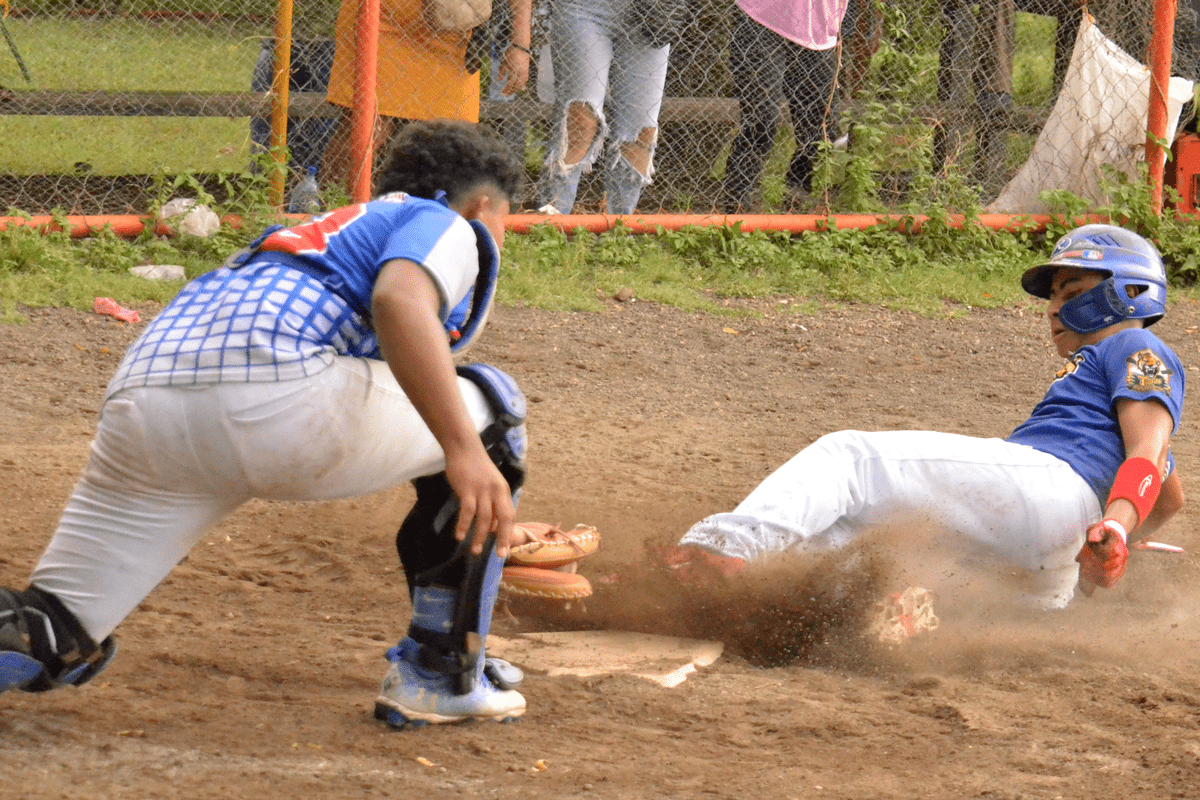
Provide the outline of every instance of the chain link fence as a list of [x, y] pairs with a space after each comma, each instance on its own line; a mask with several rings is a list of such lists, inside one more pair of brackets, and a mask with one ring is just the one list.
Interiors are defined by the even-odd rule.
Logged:
[[[791, 40], [819, 41], [820, 25], [790, 40], [759, 22], [764, 3], [705, 0], [534, 0], [496, 1], [490, 22], [466, 32], [432, 32], [420, 0], [382, 0], [379, 101], [381, 138], [410, 118], [450, 117], [494, 126], [527, 166], [520, 208], [582, 213], [855, 212], [988, 207], [1026, 164], [1068, 78], [1082, 13], [1077, 0], [852, 0], [839, 27], [840, 0], [819, 0], [812, 4], [840, 35], [838, 47], [818, 51]], [[20, 1], [3, 18], [5, 46], [0, 54], [0, 113], [5, 114], [6, 147], [0, 149], [0, 193], [9, 213], [142, 214], [169, 195], [203, 188], [223, 204], [265, 199], [276, 6], [265, 0], [97, 0], [89, 5], [60, 0]], [[314, 166], [327, 204], [348, 199], [350, 101], [352, 97], [355, 1], [295, 2], [291, 58], [288, 189]], [[1152, 4], [1143, 0], [1096, 0], [1087, 6], [1097, 31], [1144, 65], [1152, 31]], [[1199, 0], [1179, 0], [1172, 73], [1190, 79], [1200, 78]], [[517, 82], [523, 56], [529, 66], [525, 89], [504, 95], [504, 78]], [[1181, 111], [1180, 130], [1193, 128], [1189, 101]], [[655, 35], [672, 39], [669, 50], [652, 46]], [[1074, 125], [1096, 124], [1079, 112]]]

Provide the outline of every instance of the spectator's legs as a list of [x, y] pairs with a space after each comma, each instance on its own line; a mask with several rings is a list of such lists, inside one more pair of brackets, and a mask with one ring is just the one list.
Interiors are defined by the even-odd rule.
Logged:
[[591, 170], [607, 134], [607, 125], [602, 112], [613, 54], [613, 45], [609, 33], [612, 15], [606, 5], [588, 6], [573, 0], [564, 0], [555, 6], [551, 23], [551, 42], [554, 70], [557, 124], [548, 144], [540, 190], [540, 204], [552, 206], [561, 213], [572, 213], [581, 175]]
[[[323, 177], [323, 153], [338, 117], [315, 116], [306, 118], [295, 118], [289, 124], [289, 146], [291, 150], [293, 172], [305, 173], [308, 166], [315, 166]], [[294, 45], [293, 50], [296, 55], [292, 91], [314, 93], [327, 91], [334, 52], [334, 39], [307, 40]]]
[[[294, 40], [292, 45], [289, 90], [295, 92], [324, 92], [327, 88], [334, 50], [332, 38], [311, 40]], [[290, 153], [290, 170], [293, 175], [303, 175], [309, 165], [321, 169], [323, 153], [337, 118], [322, 117], [300, 118], [288, 115], [287, 143]], [[274, 61], [274, 40], [267, 38], [262, 44], [252, 76], [251, 91], [266, 92], [272, 89]], [[251, 154], [265, 153], [269, 150], [271, 127], [269, 119], [262, 117], [251, 117]]]
[[1054, 68], [1054, 85], [1055, 95], [1060, 90], [1070, 61], [1081, 21], [1081, 11], [1076, 4], [1069, 1], [1059, 4], [1055, 15], [1057, 22], [1055, 41]]
[[784, 39], [752, 19], [736, 8], [730, 47], [730, 65], [735, 96], [739, 104], [741, 119], [726, 165], [721, 201], [726, 211], [747, 211], [755, 206], [754, 196], [768, 156], [772, 148], [779, 119], [783, 74], [777, 52]]
[[1014, 29], [1015, 25], [1015, 0], [979, 0], [979, 19], [975, 34], [974, 54], [976, 67], [974, 81], [978, 104], [985, 111], [997, 104], [1011, 103], [1013, 53], [1015, 49]]
[[983, 188], [984, 196], [991, 197], [998, 193], [1009, 176], [1007, 165], [1009, 151], [1006, 112], [1012, 108], [1012, 62], [1014, 50], [1015, 10], [1014, 0], [979, 0], [979, 21], [975, 51], [978, 55], [976, 72], [974, 76], [976, 103], [981, 119], [976, 134], [976, 154], [973, 179]]
[[610, 139], [610, 152], [605, 170], [605, 184], [608, 214], [629, 214], [635, 210], [644, 187], [651, 182], [654, 173], [653, 158], [658, 132], [658, 117], [661, 106], [670, 50], [670, 46], [654, 49], [646, 47], [625, 33], [615, 33], [614, 38], [614, 54], [610, 85], [609, 99], [612, 110], [612, 133]]
[[842, 27], [843, 37], [842, 54], [838, 85], [844, 98], [849, 99], [857, 94], [869, 69], [871, 58], [878, 49], [882, 34], [883, 15], [881, 10], [873, 0], [851, 0]]
[[506, 143], [515, 157], [523, 164], [525, 159], [526, 122], [521, 116], [516, 102], [518, 94], [503, 94], [504, 84], [500, 81], [498, 73], [505, 49], [512, 38], [512, 15], [508, 3], [501, 0], [493, 5], [493, 14], [490, 20], [491, 32], [489, 51], [490, 77], [488, 85], [487, 99], [492, 102], [506, 104], [507, 114], [494, 121], [492, 126]]
[[[251, 91], [258, 92], [265, 92], [270, 91], [272, 86], [273, 68], [274, 40], [270, 38], [264, 38], [252, 73], [251, 84]], [[270, 120], [264, 117], [250, 117], [250, 153], [254, 155], [267, 152], [270, 146], [270, 135], [271, 129]]]
[[793, 190], [810, 191], [813, 168], [819, 142], [828, 138], [826, 128], [833, 103], [838, 54], [836, 48], [820, 51], [813, 51], [788, 41], [783, 47], [786, 53], [787, 65], [784, 74], [783, 86], [795, 132], [796, 148], [791, 161], [786, 181], [788, 187]]

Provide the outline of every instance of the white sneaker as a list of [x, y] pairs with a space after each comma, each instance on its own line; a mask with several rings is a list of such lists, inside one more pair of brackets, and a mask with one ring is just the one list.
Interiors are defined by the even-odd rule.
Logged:
[[518, 691], [499, 689], [481, 674], [475, 688], [467, 694], [456, 694], [451, 690], [451, 677], [419, 668], [415, 661], [419, 645], [406, 636], [397, 647], [389, 649], [386, 656], [390, 664], [375, 705], [375, 717], [395, 728], [419, 728], [429, 724], [444, 724], [475, 720], [513, 721], [525, 713], [526, 705], [524, 697]]

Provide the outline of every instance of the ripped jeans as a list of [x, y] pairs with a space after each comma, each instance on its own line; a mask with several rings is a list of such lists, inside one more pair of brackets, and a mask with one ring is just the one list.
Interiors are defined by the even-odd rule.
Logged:
[[[621, 152], [621, 144], [637, 142], [644, 129], [657, 130], [670, 47], [652, 48], [644, 44], [626, 18], [631, 0], [557, 0], [553, 10], [550, 35], [555, 87], [556, 129], [550, 137], [540, 190], [541, 205], [550, 204], [563, 214], [572, 212], [582, 173], [589, 172], [609, 142], [603, 168], [608, 213], [625, 214], [634, 212], [643, 189], [653, 177], [653, 140], [644, 174], [632, 165]], [[596, 134], [584, 155], [577, 161], [568, 164], [568, 115], [572, 104], [585, 103], [596, 120]], [[605, 105], [611, 110], [611, 119], [605, 119]]]

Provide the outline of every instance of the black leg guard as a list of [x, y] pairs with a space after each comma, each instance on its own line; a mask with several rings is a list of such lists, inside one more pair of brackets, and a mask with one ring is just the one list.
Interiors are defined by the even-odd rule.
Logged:
[[417, 575], [451, 559], [459, 545], [454, 536], [458, 507], [457, 500], [443, 473], [413, 480], [417, 495], [416, 501], [403, 522], [396, 536], [396, 546], [405, 575], [411, 599]]
[[[419, 497], [398, 532], [396, 543], [405, 572], [414, 612], [407, 635], [420, 645], [417, 662], [422, 668], [453, 677], [461, 695], [470, 692], [478, 677], [488, 631], [504, 562], [494, 554], [495, 536], [486, 539], [484, 554], [477, 556], [470, 553], [469, 542], [457, 542], [453, 535], [458, 509], [457, 499], [442, 473], [413, 481]], [[514, 688], [521, 680], [521, 672], [511, 665], [489, 658], [483, 666], [492, 683], [502, 688]]]
[[493, 535], [487, 539], [483, 554], [471, 554], [467, 542], [462, 544], [452, 559], [416, 576], [413, 592], [413, 616], [407, 635], [421, 645], [416, 661], [422, 668], [452, 677], [459, 695], [471, 692], [482, 673], [486, 640], [504, 562], [494, 553], [495, 539]]
[[[413, 603], [413, 618], [407, 635], [421, 646], [416, 661], [424, 669], [450, 676], [459, 694], [469, 694], [482, 677], [484, 668], [484, 648], [504, 562], [494, 554], [495, 536], [488, 537], [482, 555], [471, 555], [468, 542], [458, 543], [453, 536], [459, 513], [459, 502], [442, 473], [413, 481], [418, 497], [397, 534], [396, 544]], [[478, 384], [497, 419], [480, 433], [486, 450], [508, 483], [515, 507], [525, 478], [525, 400], [513, 381], [504, 373], [486, 365], [478, 364], [458, 368], [458, 374]]]
[[32, 586], [22, 593], [0, 588], [0, 693], [9, 689], [39, 692], [66, 685], [82, 685], [104, 669], [115, 655], [116, 645], [111, 635], [98, 645], [86, 633], [75, 618], [54, 595]]

